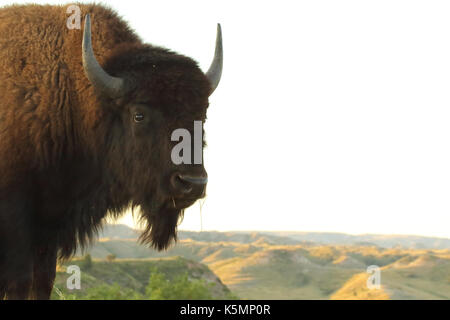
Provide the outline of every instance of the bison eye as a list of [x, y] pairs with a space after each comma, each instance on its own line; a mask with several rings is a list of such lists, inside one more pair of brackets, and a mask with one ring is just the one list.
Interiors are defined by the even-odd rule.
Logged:
[[144, 120], [144, 114], [139, 112], [136, 112], [134, 115], [134, 121], [137, 122], [142, 122], [140, 121]]

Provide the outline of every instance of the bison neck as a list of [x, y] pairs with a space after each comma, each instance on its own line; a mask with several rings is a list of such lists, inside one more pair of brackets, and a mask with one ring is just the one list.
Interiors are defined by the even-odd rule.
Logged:
[[[117, 183], [113, 186], [111, 182], [99, 168], [101, 167], [81, 159], [76, 159], [56, 169], [46, 170], [36, 174], [33, 183], [37, 192], [34, 196], [35, 201], [33, 219], [35, 224], [46, 227], [36, 228], [38, 233], [35, 237], [36, 241], [49, 242], [55, 242], [60, 250], [60, 256], [66, 258], [74, 254], [78, 248], [84, 248], [96, 239], [97, 233], [109, 212], [117, 215], [129, 205], [129, 198], [124, 190]], [[119, 194], [111, 194], [118, 189], [123, 191]]]

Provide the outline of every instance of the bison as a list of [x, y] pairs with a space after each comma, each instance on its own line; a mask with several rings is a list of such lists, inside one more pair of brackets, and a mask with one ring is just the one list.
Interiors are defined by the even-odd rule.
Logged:
[[50, 299], [58, 259], [66, 259], [92, 242], [107, 217], [117, 218], [126, 208], [139, 208], [140, 217], [145, 226], [140, 241], [162, 251], [176, 239], [177, 224], [185, 209], [204, 196], [207, 178], [203, 164], [173, 164], [170, 153], [176, 142], [171, 140], [171, 132], [180, 127], [192, 132], [194, 121], [205, 121], [209, 97], [220, 81], [223, 61], [221, 32], [218, 24], [215, 53], [212, 64], [205, 74], [194, 60], [169, 50], [144, 43], [112, 9], [101, 5], [79, 5], [85, 25], [79, 29], [67, 28], [67, 8], [62, 6], [15, 5], [0, 8], [0, 299]]

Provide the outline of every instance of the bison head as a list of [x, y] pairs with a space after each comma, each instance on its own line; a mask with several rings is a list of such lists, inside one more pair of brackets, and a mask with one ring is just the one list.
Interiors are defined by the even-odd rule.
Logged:
[[99, 97], [99, 107], [106, 115], [103, 121], [107, 130], [103, 143], [105, 152], [103, 170], [111, 192], [112, 202], [117, 204], [110, 210], [116, 213], [122, 210], [124, 205], [139, 206], [142, 218], [146, 226], [140, 240], [159, 249], [165, 249], [176, 236], [176, 227], [183, 210], [205, 195], [207, 176], [203, 164], [174, 164], [171, 159], [171, 150], [177, 142], [170, 141], [172, 132], [179, 128], [187, 129], [193, 138], [194, 121], [205, 121], [209, 95], [213, 92], [219, 83], [222, 71], [222, 43], [220, 25], [218, 25], [215, 54], [214, 59], [208, 71], [204, 74], [193, 60], [170, 51], [137, 42], [123, 43], [117, 46], [102, 68], [94, 56], [91, 40], [90, 19], [88, 14], [85, 20], [82, 49], [82, 56], [84, 71], [92, 86]]

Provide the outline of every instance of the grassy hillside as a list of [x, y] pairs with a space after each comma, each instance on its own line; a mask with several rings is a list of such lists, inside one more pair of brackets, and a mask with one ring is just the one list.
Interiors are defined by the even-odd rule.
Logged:
[[381, 280], [382, 286], [381, 290], [368, 290], [365, 284], [367, 280], [367, 274], [358, 274], [353, 277], [339, 290], [330, 298], [335, 299], [436, 299], [450, 299], [450, 256], [448, 252], [442, 251], [438, 251], [433, 253], [415, 252], [386, 266], [381, 269]]
[[[252, 243], [259, 239], [263, 239], [267, 243], [284, 245], [301, 244], [345, 245], [360, 246], [376, 246], [386, 248], [391, 248], [400, 247], [406, 249], [450, 249], [450, 239], [444, 238], [430, 237], [410, 235], [389, 235], [369, 234], [353, 235], [341, 233], [321, 232], [297, 232], [293, 231], [289, 232], [285, 231], [274, 232], [262, 231], [242, 231], [228, 232], [206, 231], [201, 232], [185, 231], [179, 231], [179, 240], [189, 239], [197, 241], [214, 242], [227, 242]], [[139, 232], [124, 225], [107, 225], [99, 238], [116, 239], [131, 239], [137, 238]]]
[[329, 245], [375, 245], [380, 247], [389, 248], [400, 247], [410, 249], [450, 249], [450, 239], [410, 235], [382, 235], [372, 234], [352, 235], [340, 233], [320, 232], [263, 232], [262, 234], [269, 236], [278, 236], [281, 238], [286, 238], [300, 242], [306, 242]]
[[[186, 273], [189, 280], [200, 280], [204, 282], [212, 298], [217, 299], [236, 298], [221, 281], [207, 266], [181, 257], [170, 257], [172, 258], [154, 259], [121, 259], [109, 261], [93, 259], [92, 263], [87, 263], [85, 259], [75, 259], [62, 265], [58, 266], [57, 275], [52, 296], [52, 299], [85, 299], [95, 288], [113, 288], [116, 286], [121, 291], [126, 292], [126, 296], [118, 296], [119, 299], [126, 298], [128, 299], [136, 297], [142, 299], [149, 281], [150, 277], [155, 270], [162, 273], [166, 277], [169, 282]], [[80, 267], [81, 273], [81, 290], [68, 290], [66, 284], [67, 280], [71, 275], [66, 272], [69, 265], [76, 265]], [[186, 296], [182, 299], [189, 299], [192, 297]]]
[[[133, 239], [128, 239], [134, 235], [121, 227], [118, 237], [112, 228], [109, 232], [109, 238], [100, 240], [89, 252], [96, 259], [105, 259], [109, 254], [121, 259], [138, 259], [134, 261], [159, 261], [158, 258], [168, 259], [169, 257], [180, 256], [196, 264], [205, 264], [234, 293], [244, 299], [450, 299], [450, 249], [405, 249], [398, 246], [391, 248], [384, 248], [364, 242], [363, 244], [339, 245], [319, 244], [278, 235], [255, 233], [184, 232], [179, 242], [168, 250], [163, 252], [157, 252], [140, 245]], [[366, 283], [369, 274], [365, 271], [369, 265], [378, 265], [381, 269], [381, 290], [368, 290]], [[101, 277], [96, 273], [88, 274], [107, 283], [115, 271]], [[133, 282], [126, 282], [125, 286], [133, 288]], [[129, 275], [135, 279], [134, 271]], [[144, 277], [137, 282], [143, 283]], [[444, 243], [439, 241], [438, 247]], [[181, 272], [184, 267], [176, 272]], [[128, 279], [128, 274], [123, 281]]]

